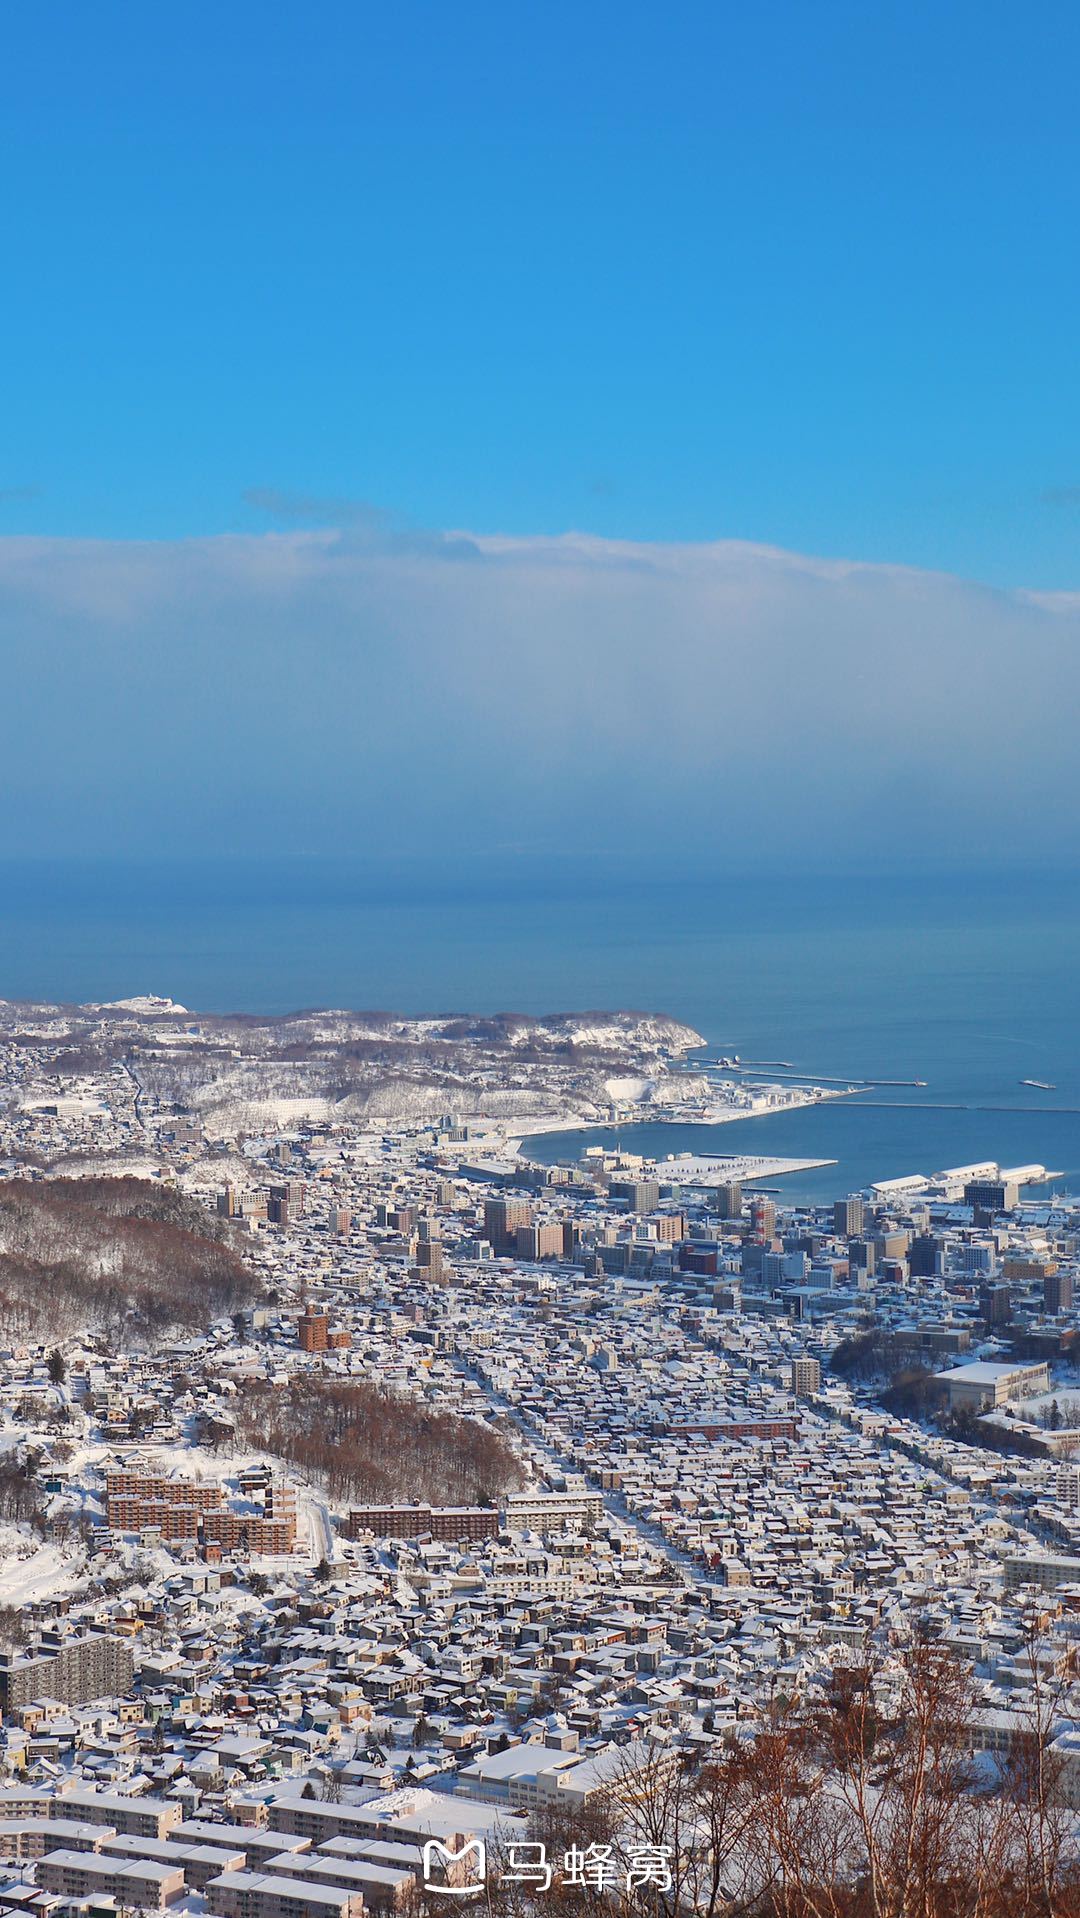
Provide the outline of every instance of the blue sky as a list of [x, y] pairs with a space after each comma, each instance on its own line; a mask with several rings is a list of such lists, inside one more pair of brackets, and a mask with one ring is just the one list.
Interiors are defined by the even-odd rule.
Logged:
[[327, 4], [51, 4], [11, 10], [0, 87], [5, 205], [0, 533], [168, 539], [267, 529], [272, 495], [282, 524], [342, 519], [337, 502], [368, 501], [414, 525], [526, 536], [580, 529], [610, 538], [658, 541], [749, 540], [805, 552], [936, 568], [1001, 586], [1080, 587], [1080, 382], [1077, 378], [1080, 15], [1073, 4], [756, 0], [753, 5], [544, 0], [544, 4]]
[[1077, 378], [1080, 14], [1074, 4], [757, 0], [752, 4], [446, 0], [39, 4], [12, 10], [0, 78], [5, 278], [0, 456], [0, 855], [377, 854], [385, 860], [620, 861], [645, 870], [809, 866], [915, 870], [1074, 863], [1080, 787], [1073, 718], [1080, 705], [1080, 383]]

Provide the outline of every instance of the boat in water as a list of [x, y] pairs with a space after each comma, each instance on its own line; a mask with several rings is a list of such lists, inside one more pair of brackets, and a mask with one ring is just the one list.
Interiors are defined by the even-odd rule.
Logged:
[[1045, 1082], [1030, 1078], [1025, 1078], [1018, 1082], [1022, 1085], [1036, 1089], [1051, 1091], [1057, 1089], [1056, 1085], [1050, 1082]]

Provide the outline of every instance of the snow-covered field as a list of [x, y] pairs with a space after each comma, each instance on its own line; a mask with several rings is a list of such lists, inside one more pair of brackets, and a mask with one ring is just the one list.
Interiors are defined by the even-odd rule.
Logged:
[[52, 1544], [42, 1544], [29, 1529], [10, 1524], [0, 1524], [0, 1605], [20, 1608], [49, 1597], [69, 1584], [82, 1558], [81, 1552], [74, 1547], [69, 1553]]

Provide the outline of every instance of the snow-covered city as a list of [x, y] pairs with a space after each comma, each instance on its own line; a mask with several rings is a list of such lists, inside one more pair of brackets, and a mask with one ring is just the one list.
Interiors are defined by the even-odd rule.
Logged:
[[[691, 1031], [660, 1019], [395, 1021], [345, 1013], [231, 1022], [151, 999], [101, 1007], [0, 1006], [0, 1519], [0, 1854], [8, 1860], [0, 1906], [11, 1911], [175, 1909], [227, 1918], [352, 1918], [452, 1892], [458, 1852], [471, 1842], [510, 1857], [567, 1830], [562, 1889], [607, 1883], [566, 1874], [575, 1819], [586, 1833], [631, 1797], [750, 1760], [783, 1711], [822, 1709], [841, 1678], [901, 1690], [914, 1647], [932, 1645], [964, 1697], [951, 1732], [986, 1782], [1039, 1749], [1050, 1819], [1080, 1807], [1080, 1345], [1072, 1304], [1080, 1207], [1020, 1193], [1041, 1169], [974, 1165], [812, 1206], [786, 1205], [777, 1161], [585, 1149], [577, 1162], [538, 1165], [516, 1148], [521, 1132], [686, 1092]], [[451, 1878], [431, 1880], [434, 1842], [452, 1854]], [[636, 1895], [671, 1899], [654, 1871]]]

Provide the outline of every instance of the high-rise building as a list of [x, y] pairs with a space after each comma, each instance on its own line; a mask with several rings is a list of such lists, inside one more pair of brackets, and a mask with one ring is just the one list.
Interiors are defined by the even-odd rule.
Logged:
[[821, 1390], [821, 1370], [820, 1361], [806, 1356], [793, 1359], [791, 1366], [791, 1390], [794, 1396], [800, 1397], [816, 1396]]
[[933, 1277], [936, 1271], [939, 1248], [939, 1242], [930, 1233], [920, 1233], [913, 1238], [908, 1250], [908, 1266], [911, 1277]]
[[47, 1632], [36, 1647], [17, 1653], [0, 1653], [0, 1711], [5, 1714], [46, 1696], [68, 1705], [81, 1705], [100, 1698], [124, 1696], [133, 1684], [133, 1653], [130, 1643], [117, 1637], [93, 1633], [67, 1637]]
[[300, 1349], [306, 1352], [321, 1352], [326, 1350], [328, 1343], [329, 1315], [306, 1305], [304, 1311], [298, 1322], [298, 1340]]
[[741, 1185], [737, 1182], [729, 1182], [718, 1185], [715, 1189], [714, 1208], [720, 1219], [737, 1219], [742, 1216], [743, 1204], [743, 1194]]
[[294, 1179], [272, 1185], [270, 1189], [270, 1199], [287, 1205], [290, 1215], [295, 1217], [303, 1212], [306, 1200], [306, 1187], [303, 1181]]
[[421, 1239], [415, 1247], [414, 1263], [410, 1269], [410, 1277], [419, 1282], [444, 1283], [449, 1275], [446, 1265], [443, 1246], [438, 1239]]
[[887, 1260], [895, 1261], [905, 1258], [909, 1247], [911, 1235], [906, 1231], [899, 1228], [877, 1233], [874, 1237], [878, 1263]]
[[486, 1199], [484, 1206], [484, 1237], [490, 1242], [495, 1253], [504, 1256], [516, 1252], [516, 1229], [532, 1224], [533, 1213], [531, 1203], [523, 1198], [507, 1198]]
[[989, 1324], [1000, 1324], [1009, 1322], [1012, 1316], [1012, 1299], [1010, 1285], [1003, 1283], [989, 1283], [980, 1287], [979, 1298], [979, 1307], [982, 1318]]
[[1059, 1270], [1045, 1275], [1043, 1282], [1044, 1310], [1049, 1314], [1055, 1314], [1072, 1309], [1074, 1292], [1074, 1281], [1071, 1273]]
[[853, 1195], [835, 1202], [833, 1208], [833, 1225], [835, 1234], [848, 1238], [858, 1235], [863, 1231], [865, 1207], [862, 1199]]
[[964, 1186], [964, 1203], [980, 1211], [994, 1213], [1014, 1210], [1019, 1201], [1019, 1186], [1014, 1180], [998, 1178], [973, 1180]]
[[678, 1267], [681, 1271], [702, 1276], [715, 1276], [719, 1268], [720, 1251], [716, 1242], [702, 1240], [698, 1241], [686, 1240], [680, 1245], [678, 1255]]
[[772, 1239], [775, 1234], [776, 1218], [776, 1207], [773, 1201], [757, 1194], [751, 1201], [750, 1212], [750, 1226], [752, 1238], [760, 1242], [766, 1242]]
[[635, 1213], [645, 1213], [655, 1210], [659, 1203], [660, 1191], [659, 1182], [650, 1180], [624, 1180], [620, 1179], [611, 1181], [609, 1192], [611, 1200], [625, 1203], [627, 1209]]
[[397, 1232], [403, 1236], [409, 1236], [416, 1230], [417, 1214], [415, 1207], [404, 1205], [392, 1206], [380, 1201], [375, 1208], [375, 1224]]
[[535, 1262], [551, 1258], [560, 1259], [563, 1255], [563, 1229], [561, 1221], [550, 1221], [517, 1227], [514, 1236], [515, 1250], [518, 1257], [527, 1262]]

